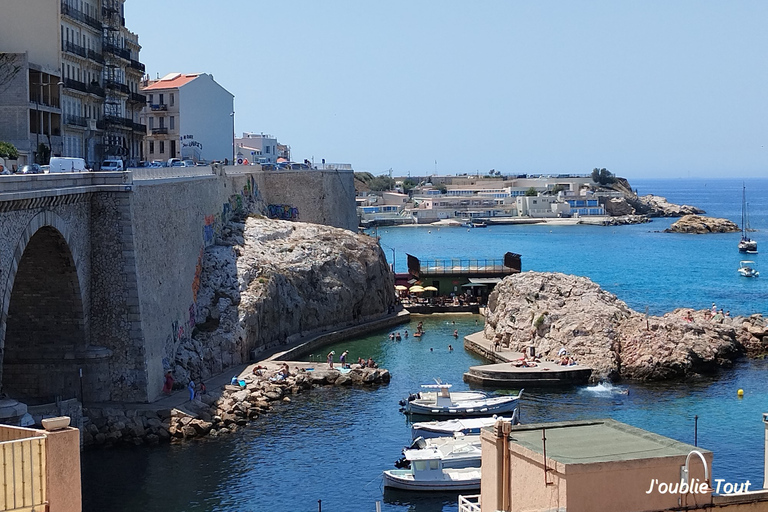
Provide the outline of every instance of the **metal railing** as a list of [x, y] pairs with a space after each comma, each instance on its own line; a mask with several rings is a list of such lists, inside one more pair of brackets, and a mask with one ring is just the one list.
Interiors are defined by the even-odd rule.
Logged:
[[84, 23], [88, 25], [97, 30], [102, 31], [102, 24], [96, 19], [69, 5], [66, 1], [61, 1], [61, 13], [72, 18], [76, 20]]
[[45, 505], [47, 501], [46, 442], [46, 436], [35, 436], [0, 442], [0, 457], [4, 462], [4, 499], [0, 501], [0, 511], [27, 510]]
[[129, 101], [130, 101], [138, 103], [146, 103], [146, 96], [142, 94], [134, 92], [131, 92], [129, 96]]
[[167, 111], [168, 107], [168, 105], [163, 103], [164, 104], [150, 104], [150, 110], [155, 111]]
[[95, 52], [94, 50], [88, 49], [87, 54], [89, 59], [104, 65], [104, 60], [103, 56], [99, 53]]
[[64, 78], [63, 83], [65, 88], [72, 89], [85, 93], [87, 93], [88, 89], [85, 83], [69, 78]]
[[133, 181], [151, 180], [173, 178], [204, 176], [214, 175], [211, 166], [197, 166], [193, 167], [172, 167], [150, 168], [132, 168], [128, 169], [132, 176]]
[[314, 168], [318, 170], [353, 170], [352, 164], [340, 163], [326, 163], [324, 164], [315, 164]]
[[81, 46], [69, 41], [62, 41], [62, 50], [82, 57], [84, 58], [88, 58], [88, 52], [87, 48]]
[[103, 98], [107, 95], [106, 94], [103, 88], [96, 82], [93, 82], [87, 86], [87, 89], [88, 93], [93, 94], [102, 98]]
[[504, 266], [504, 259], [435, 259], [435, 260], [420, 261], [420, 276], [433, 275], [457, 274], [476, 273], [505, 274], [517, 273], [514, 269]]
[[467, 496], [459, 495], [459, 512], [481, 512], [480, 501], [480, 495], [471, 495]]
[[145, 71], [145, 64], [142, 63], [138, 61], [131, 59], [130, 62], [129, 67], [140, 71], [143, 72]]
[[80, 116], [66, 114], [64, 117], [64, 123], [68, 125], [83, 127], [88, 127], [88, 119], [84, 117]]
[[140, 132], [146, 134], [147, 130], [147, 126], [144, 124], [133, 122], [132, 123], [131, 127], [133, 131]]
[[168, 128], [164, 127], [159, 127], [161, 128], [153, 128], [151, 129], [151, 133], [152, 135], [156, 135], [167, 134], [168, 132]]
[[129, 94], [131, 93], [130, 89], [127, 85], [111, 79], [105, 79], [105, 87], [108, 89], [120, 90], [119, 91], [125, 94]]
[[130, 51], [126, 49], [120, 48], [114, 45], [110, 44], [103, 44], [103, 50], [113, 54], [128, 61], [132, 60], [131, 59]]

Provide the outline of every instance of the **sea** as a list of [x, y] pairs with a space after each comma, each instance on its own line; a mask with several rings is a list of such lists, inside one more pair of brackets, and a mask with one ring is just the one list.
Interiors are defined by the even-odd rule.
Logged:
[[[416, 316], [411, 323], [337, 343], [307, 357], [309, 361], [323, 361], [326, 352], [348, 350], [351, 360], [371, 357], [393, 374], [391, 384], [372, 388], [325, 388], [303, 393], [232, 435], [154, 447], [98, 449], [82, 453], [82, 488], [85, 511], [336, 511], [362, 511], [457, 512], [457, 494], [424, 494], [384, 490], [381, 472], [392, 467], [411, 438], [408, 420], [397, 402], [436, 378], [454, 384], [454, 390], [468, 389], [461, 377], [468, 367], [484, 363], [479, 357], [463, 350], [461, 336], [480, 330], [484, 319], [477, 314]], [[473, 228], [421, 226], [377, 229], [383, 250], [398, 272], [406, 270], [406, 253], [425, 259], [495, 259], [509, 251], [521, 254], [523, 270], [558, 272], [587, 276], [636, 310], [660, 315], [678, 308], [709, 308], [713, 303], [735, 315], [768, 314], [768, 274], [756, 279], [742, 278], [736, 271], [740, 260], [749, 259], [761, 270], [760, 254], [747, 256], [736, 251], [740, 233], [696, 235], [663, 233], [675, 219], [655, 219], [651, 223], [618, 227], [530, 225]], [[743, 359], [711, 375], [663, 383], [603, 383], [558, 390], [525, 390], [520, 403], [523, 423], [581, 419], [612, 418], [714, 452], [713, 476], [729, 482], [751, 482], [753, 488], [762, 486], [765, 432], [761, 413], [768, 413], [768, 359]], [[751, 235], [768, 254], [768, 179], [728, 179], [631, 180], [638, 193], [665, 196], [670, 202], [700, 207], [710, 216], [727, 218], [741, 225], [742, 193], [746, 189]], [[421, 338], [389, 339], [390, 332], [414, 331], [420, 319], [427, 333]], [[517, 393], [512, 388], [498, 393]]]

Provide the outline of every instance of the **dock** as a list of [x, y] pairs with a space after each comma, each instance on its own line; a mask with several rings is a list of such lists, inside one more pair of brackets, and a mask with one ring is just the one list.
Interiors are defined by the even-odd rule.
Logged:
[[485, 338], [482, 331], [464, 337], [464, 345], [465, 349], [478, 354], [492, 362], [492, 364], [473, 366], [464, 374], [463, 379], [467, 383], [490, 387], [506, 387], [521, 388], [565, 386], [583, 384], [588, 382], [592, 372], [591, 368], [580, 365], [564, 366], [554, 362], [542, 360], [532, 367], [520, 367], [514, 366], [514, 362], [523, 359], [525, 354], [506, 349], [495, 350], [491, 342]]

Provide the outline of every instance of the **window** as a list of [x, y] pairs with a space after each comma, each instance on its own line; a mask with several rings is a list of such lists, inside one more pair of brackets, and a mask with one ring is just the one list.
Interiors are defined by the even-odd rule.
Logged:
[[174, 94], [172, 93], [170, 93], [170, 106], [173, 106], [174, 104]]
[[266, 148], [265, 146], [266, 154], [270, 154], [270, 146], [266, 146]]
[[149, 118], [149, 126], [150, 130], [154, 128], [154, 118], [155, 117], [151, 116]]
[[174, 130], [175, 128], [175, 118], [174, 116], [170, 116], [169, 121], [169, 128], [170, 130]]
[[154, 154], [154, 141], [149, 141], [149, 152], [150, 154]]
[[153, 102], [153, 94], [149, 94], [148, 99], [149, 104], [152, 104]]
[[165, 152], [164, 141], [159, 141], [159, 152], [160, 154], [164, 154]]
[[175, 158], [176, 156], [176, 140], [171, 140], [170, 143], [170, 156], [171, 158]]
[[159, 120], [159, 128], [164, 128], [165, 126], [165, 117], [160, 117]]
[[159, 96], [159, 104], [161, 104], [161, 106], [164, 102], [164, 94], [160, 93]]

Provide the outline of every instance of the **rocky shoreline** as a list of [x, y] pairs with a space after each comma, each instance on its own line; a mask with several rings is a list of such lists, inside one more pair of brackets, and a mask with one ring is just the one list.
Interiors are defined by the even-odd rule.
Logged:
[[[295, 395], [315, 389], [332, 386], [348, 386], [369, 387], [389, 384], [391, 376], [388, 370], [377, 368], [362, 368], [355, 363], [345, 374], [336, 369], [329, 369], [327, 365], [302, 362], [288, 362], [291, 375], [283, 379], [274, 378], [283, 362], [271, 361], [249, 366], [238, 379], [245, 385], [227, 385], [187, 402], [182, 407], [171, 409], [134, 408], [116, 407], [83, 411], [91, 420], [82, 433], [84, 447], [109, 447], [117, 445], [156, 445], [161, 443], [209, 436], [214, 437], [229, 434], [269, 413], [277, 406], [290, 403]], [[255, 375], [253, 368], [263, 367]]]
[[663, 231], [667, 233], [683, 233], [696, 234], [719, 233], [728, 233], [740, 231], [739, 227], [733, 222], [726, 219], [709, 217], [698, 215], [686, 215], [672, 224], [669, 228]]
[[554, 358], [562, 347], [579, 362], [593, 369], [593, 380], [658, 380], [691, 377], [731, 365], [733, 360], [743, 355], [757, 356], [768, 352], [768, 325], [761, 315], [730, 318], [708, 318], [705, 310], [678, 309], [661, 317], [644, 315], [631, 309], [622, 301], [587, 278], [555, 273], [526, 272], [505, 278], [489, 296], [484, 335], [487, 340], [514, 351], [525, 352], [532, 346], [540, 357]]

